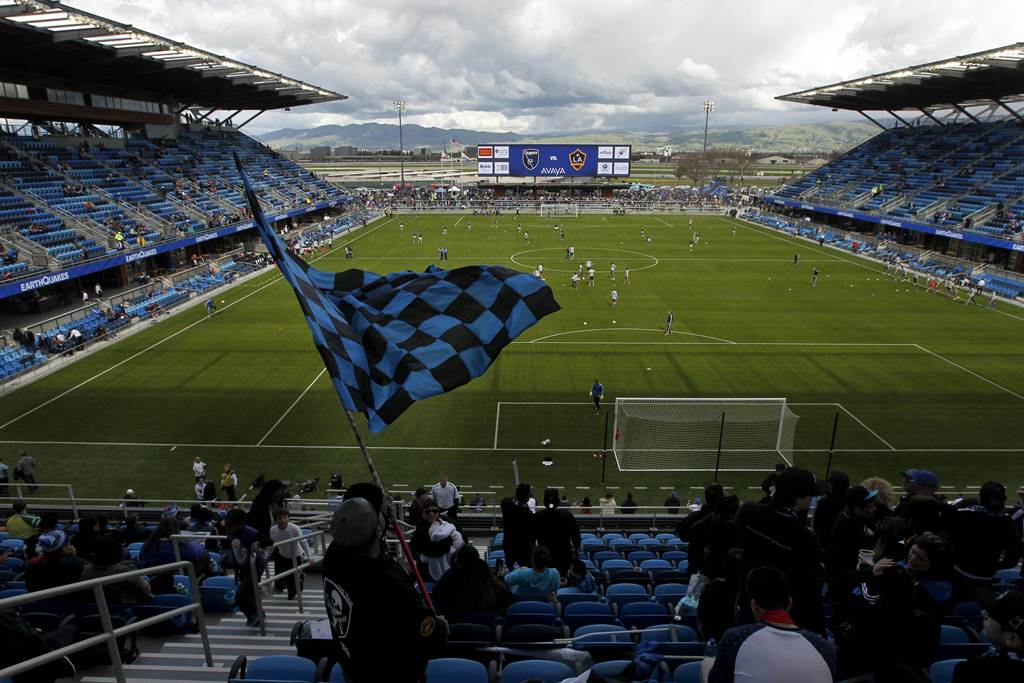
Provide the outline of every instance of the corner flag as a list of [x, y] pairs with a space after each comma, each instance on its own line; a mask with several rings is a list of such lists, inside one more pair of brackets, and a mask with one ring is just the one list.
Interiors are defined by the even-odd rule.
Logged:
[[237, 154], [235, 160], [258, 233], [297, 297], [318, 350], [344, 408], [365, 413], [370, 431], [381, 432], [415, 401], [448, 392], [483, 374], [506, 345], [543, 317], [560, 309], [549, 287], [541, 279], [501, 266], [469, 266], [447, 271], [431, 265], [425, 272], [405, 271], [384, 275], [353, 269], [336, 274], [316, 269], [288, 249], [267, 221]]

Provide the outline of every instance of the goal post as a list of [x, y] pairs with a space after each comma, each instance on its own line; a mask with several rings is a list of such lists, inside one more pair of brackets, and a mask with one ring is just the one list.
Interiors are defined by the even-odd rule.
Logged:
[[540, 214], [544, 217], [579, 217], [579, 203], [555, 203], [553, 204], [542, 204], [540, 207]]
[[613, 452], [619, 470], [626, 471], [770, 471], [779, 463], [792, 465], [794, 439], [799, 416], [791, 411], [785, 398], [616, 398], [614, 411]]

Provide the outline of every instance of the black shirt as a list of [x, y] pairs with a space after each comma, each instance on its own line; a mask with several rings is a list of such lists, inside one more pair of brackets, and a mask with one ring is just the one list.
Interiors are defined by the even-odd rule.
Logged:
[[[440, 622], [430, 631], [428, 618], [433, 618], [433, 613], [428, 609], [414, 586], [413, 580], [395, 560], [387, 555], [375, 558], [352, 554], [332, 542], [323, 560], [324, 598], [339, 658], [347, 680], [359, 683], [385, 680], [400, 683], [419, 680], [425, 669], [428, 656], [437, 656], [444, 645], [444, 628]], [[388, 656], [388, 648], [401, 648], [400, 656]]]
[[953, 683], [971, 683], [983, 681], [987, 683], [1009, 683], [1024, 680], [1024, 664], [1019, 653], [1010, 653], [1000, 650], [995, 650], [985, 655], [967, 660], [956, 665], [953, 672]]
[[502, 548], [505, 553], [505, 564], [511, 569], [516, 564], [523, 566], [529, 566], [532, 561], [532, 550], [536, 537], [533, 514], [525, 504], [520, 505], [512, 498], [506, 498], [501, 501], [503, 536]]

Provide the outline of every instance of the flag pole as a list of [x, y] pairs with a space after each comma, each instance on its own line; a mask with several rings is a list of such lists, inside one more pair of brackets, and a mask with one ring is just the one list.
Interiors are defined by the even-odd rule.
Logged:
[[[386, 516], [391, 518], [392, 528], [402, 549], [421, 595], [427, 607], [436, 613], [432, 601], [398, 520], [394, 515], [394, 510], [391, 506]], [[345, 407], [344, 411], [370, 474], [374, 484], [378, 486], [382, 491], [386, 490], [373, 460], [364, 442], [352, 412]]]

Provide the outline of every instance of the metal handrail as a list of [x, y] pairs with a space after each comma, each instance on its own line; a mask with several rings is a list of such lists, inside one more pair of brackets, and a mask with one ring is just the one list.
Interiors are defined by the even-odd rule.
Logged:
[[[130, 634], [187, 613], [195, 613], [207, 667], [213, 668], [214, 664], [195, 572], [190, 562], [181, 561], [143, 569], [134, 570], [24, 594], [0, 600], [0, 609], [11, 608], [89, 589], [93, 592], [104, 633], [77, 642], [18, 663], [0, 670], [0, 678], [11, 677], [72, 654], [106, 643], [117, 683], [126, 683], [124, 668], [117, 642], [118, 637]], [[120, 583], [127, 579], [185, 569], [190, 579], [192, 603], [115, 629], [112, 623], [106, 597], [103, 589], [105, 585]]]
[[[252, 574], [257, 612], [260, 617], [259, 621], [260, 635], [266, 636], [266, 621], [263, 609], [261, 590], [264, 585], [268, 585], [282, 578], [298, 574], [299, 578], [296, 582], [296, 589], [297, 603], [300, 614], [304, 614], [304, 608], [302, 600], [302, 573], [316, 564], [312, 559], [302, 564], [298, 564], [297, 557], [293, 557], [293, 568], [286, 571], [269, 577], [259, 582], [256, 567], [256, 553], [251, 550], [250, 555], [250, 570]], [[265, 548], [271, 550], [287, 544], [298, 544], [300, 539], [283, 539]], [[305, 540], [316, 535], [322, 537], [325, 533], [324, 529], [304, 536]]]
[[[0, 500], [11, 499], [23, 499], [22, 487], [49, 488], [60, 488], [68, 491], [68, 497], [67, 499], [70, 503], [74, 517], [78, 519], [78, 509], [72, 484], [55, 484], [39, 483], [27, 484], [20, 480], [19, 481], [9, 482], [3, 485], [14, 489], [18, 492], [16, 497], [2, 497]], [[33, 497], [33, 500], [59, 500], [63, 501], [65, 499], [41, 498], [37, 498]]]

